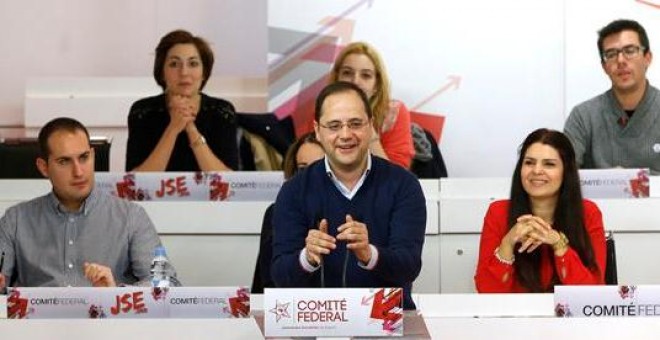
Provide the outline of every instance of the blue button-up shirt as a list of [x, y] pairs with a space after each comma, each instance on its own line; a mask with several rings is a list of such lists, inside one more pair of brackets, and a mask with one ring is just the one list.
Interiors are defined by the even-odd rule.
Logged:
[[90, 282], [85, 278], [83, 266], [85, 262], [96, 263], [109, 267], [112, 271], [117, 284], [132, 284], [147, 278], [150, 273], [150, 265], [154, 250], [160, 243], [155, 227], [142, 207], [136, 204], [105, 194], [93, 189], [78, 212], [67, 212], [53, 193], [18, 204], [8, 209], [0, 221], [0, 250], [5, 252], [3, 274], [7, 277], [7, 285], [28, 287], [51, 286], [55, 287], [72, 286], [91, 286]]

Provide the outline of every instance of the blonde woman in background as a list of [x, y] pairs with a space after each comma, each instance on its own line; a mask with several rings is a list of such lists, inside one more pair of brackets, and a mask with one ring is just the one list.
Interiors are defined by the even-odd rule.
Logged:
[[336, 60], [330, 75], [330, 82], [343, 81], [354, 83], [364, 91], [368, 98], [373, 112], [374, 132], [373, 137], [370, 142], [370, 150], [372, 154], [388, 160], [409, 170], [414, 154], [414, 150], [411, 132], [410, 113], [402, 102], [391, 99], [389, 79], [383, 62], [377, 51], [371, 46], [363, 42], [355, 42], [346, 46], [341, 52]]

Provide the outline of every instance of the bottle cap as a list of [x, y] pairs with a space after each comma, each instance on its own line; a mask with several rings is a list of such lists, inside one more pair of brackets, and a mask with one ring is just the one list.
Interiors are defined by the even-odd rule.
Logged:
[[166, 251], [164, 247], [163, 246], [159, 246], [155, 248], [154, 255], [157, 256], [166, 256]]

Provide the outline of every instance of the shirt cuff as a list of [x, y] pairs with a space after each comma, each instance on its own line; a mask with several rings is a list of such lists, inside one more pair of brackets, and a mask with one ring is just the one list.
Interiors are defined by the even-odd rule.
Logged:
[[299, 262], [302, 268], [306, 271], [310, 273], [314, 272], [320, 268], [320, 266], [314, 266], [307, 261], [306, 254], [306, 248], [303, 248], [300, 253], [299, 258]]
[[374, 245], [370, 244], [369, 245], [369, 246], [371, 250], [371, 255], [372, 255], [369, 261], [366, 265], [363, 265], [359, 260], [357, 265], [364, 269], [368, 270], [372, 270], [376, 265], [378, 261], [379, 253], [377, 249]]

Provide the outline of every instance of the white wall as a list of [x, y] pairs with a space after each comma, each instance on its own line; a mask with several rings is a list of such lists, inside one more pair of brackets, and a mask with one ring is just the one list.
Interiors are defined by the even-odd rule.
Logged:
[[[660, 35], [660, 1], [582, 0], [532, 1], [510, 0], [435, 1], [425, 0], [381, 0], [375, 1], [339, 0], [328, 2], [311, 2], [307, 0], [270, 0], [268, 14], [269, 28], [311, 35], [319, 34], [341, 38], [339, 44], [361, 40], [368, 41], [380, 51], [389, 72], [394, 97], [413, 107], [432, 98], [417, 110], [446, 116], [440, 147], [451, 177], [509, 176], [514, 166], [518, 146], [529, 132], [540, 127], [563, 129], [564, 121], [573, 105], [601, 93], [609, 87], [609, 80], [601, 70], [596, 47], [597, 31], [613, 19], [628, 18], [637, 20], [645, 26], [650, 36], [652, 48]], [[297, 74], [308, 68], [317, 77], [322, 77], [318, 60], [304, 60], [290, 73], [309, 84], [310, 78]], [[277, 83], [277, 91], [271, 92], [271, 101], [282, 102], [288, 88]], [[460, 76], [460, 86], [438, 93], [448, 82], [450, 76]], [[660, 67], [651, 66], [648, 76], [653, 84], [660, 81]], [[272, 52], [286, 49], [270, 47], [269, 60], [272, 66], [278, 55]], [[336, 19], [334, 27], [326, 28], [329, 19]], [[280, 77], [295, 85], [295, 79]], [[325, 71], [330, 70], [330, 63], [325, 63]]]
[[[598, 62], [598, 55], [596, 43], [598, 29], [615, 19], [628, 18], [639, 21], [645, 28], [649, 37], [652, 52], [659, 51], [660, 45], [660, 0], [646, 0], [646, 4], [640, 1], [622, 1], [610, 0], [606, 1], [592, 0], [581, 0], [579, 1], [566, 1], [566, 26], [567, 32], [565, 40], [567, 58], [566, 59], [566, 112], [568, 113], [574, 105], [592, 97], [608, 89], [611, 84]], [[660, 65], [652, 65], [648, 71], [647, 76], [655, 87], [660, 86]], [[656, 7], [650, 6], [654, 3]]]
[[94, 0], [58, 0], [48, 1], [26, 0], [0, 0], [0, 31], [4, 32], [0, 46], [0, 75], [0, 126], [23, 126], [23, 120], [25, 85], [28, 78], [35, 77], [150, 77], [153, 65], [153, 51], [161, 36], [175, 28], [184, 28], [207, 39], [211, 44], [216, 56], [214, 75], [258, 78], [266, 76], [266, 0], [249, 1], [235, 0], [189, 0], [185, 1], [167, 0], [116, 0], [112, 1]]
[[[440, 146], [451, 177], [509, 176], [514, 164], [517, 147], [527, 133], [538, 127], [562, 128], [570, 107], [600, 93], [610, 86], [600, 67], [595, 45], [597, 30], [611, 20], [623, 17], [639, 20], [649, 31], [652, 44], [660, 35], [660, 10], [657, 1], [584, 0], [532, 1], [510, 0], [437, 1], [425, 0], [335, 0], [331, 1], [287, 0], [253, 1], [231, 0], [146, 0], [140, 1], [62, 0], [44, 1], [28, 0], [0, 0], [0, 28], [4, 33], [0, 47], [0, 75], [0, 126], [22, 126], [26, 79], [34, 77], [150, 77], [154, 48], [159, 38], [170, 29], [183, 27], [210, 39], [217, 56], [215, 76], [259, 78], [273, 76], [272, 64], [282, 46], [269, 45], [269, 37], [286, 31], [288, 40], [281, 43], [294, 45], [316, 34], [340, 37], [341, 45], [353, 40], [365, 40], [374, 44], [382, 54], [391, 77], [394, 96], [412, 108], [432, 97], [419, 111], [444, 115], [446, 119]], [[324, 73], [330, 63], [304, 61], [287, 69], [286, 83], [269, 95], [281, 103]], [[450, 76], [461, 77], [460, 85], [433, 96], [447, 84]], [[660, 80], [660, 69], [652, 64], [648, 74], [652, 84]], [[120, 135], [115, 142], [125, 143]], [[312, 71], [312, 77], [301, 74]]]

